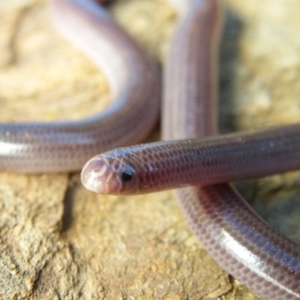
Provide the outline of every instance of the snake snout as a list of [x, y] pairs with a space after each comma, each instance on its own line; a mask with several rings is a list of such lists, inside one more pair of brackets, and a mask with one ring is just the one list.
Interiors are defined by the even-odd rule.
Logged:
[[81, 176], [81, 180], [84, 186], [88, 189], [94, 192], [104, 194], [118, 194], [121, 188], [122, 184], [117, 175], [118, 173], [118, 168], [103, 155], [101, 155], [93, 158], [86, 163], [82, 170]]

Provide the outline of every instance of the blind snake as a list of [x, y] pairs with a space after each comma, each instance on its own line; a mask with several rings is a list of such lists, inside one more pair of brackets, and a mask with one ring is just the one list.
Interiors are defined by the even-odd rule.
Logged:
[[[115, 103], [105, 112], [77, 122], [0, 124], [0, 168], [6, 170], [33, 173], [67, 171], [78, 170], [88, 158], [100, 152], [117, 147], [136, 143], [148, 134], [157, 119], [160, 93], [159, 74], [155, 66], [147, 56], [128, 36], [124, 34], [105, 12], [91, 0], [52, 0], [56, 21], [62, 32], [100, 67], [110, 82]], [[180, 203], [191, 226], [203, 244], [213, 256], [227, 271], [253, 290], [267, 299], [300, 299], [300, 252], [299, 246], [277, 233], [262, 220], [227, 183], [180, 189], [176, 192]], [[177, 0], [177, 6], [181, 11], [181, 16], [166, 59], [164, 86], [163, 123], [164, 139], [189, 139], [217, 134], [216, 125], [216, 60], [220, 21], [220, 0], [192, 0], [188, 6]], [[98, 157], [88, 163], [82, 173], [83, 182], [88, 182], [87, 174], [95, 179], [95, 175], [89, 167], [94, 161], [100, 162]], [[126, 171], [123, 181], [131, 181], [131, 174]], [[106, 171], [101, 164], [100, 174]], [[101, 43], [96, 39], [101, 36]]]
[[[245, 285], [266, 299], [300, 299], [300, 247], [274, 230], [260, 218], [233, 188], [227, 183], [216, 184], [178, 189], [176, 194], [183, 211], [192, 229], [202, 243], [220, 265]], [[219, 0], [194, 0], [187, 2], [176, 1], [176, 5], [180, 10], [181, 15], [167, 55], [165, 66], [163, 111], [163, 135], [165, 140], [184, 139], [192, 139], [217, 134], [217, 115], [216, 108], [217, 88], [216, 79], [217, 67], [216, 62], [221, 19], [221, 4]], [[182, 171], [185, 178], [190, 170], [190, 180], [195, 174], [196, 168], [183, 170], [185, 162], [193, 164], [185, 155], [184, 149], [188, 143], [169, 142], [165, 147], [162, 143], [118, 149], [91, 159], [83, 168], [82, 181], [87, 187], [100, 192], [117, 192], [132, 193], [136, 192], [136, 178], [141, 179], [140, 192], [153, 190], [156, 183], [163, 180], [164, 187], [170, 187]], [[194, 145], [218, 140], [220, 149], [227, 149], [226, 154], [233, 157], [230, 163], [223, 168], [228, 171], [226, 175], [236, 176], [234, 171], [243, 173], [247, 167], [249, 172], [246, 176], [253, 175], [251, 168], [259, 157], [252, 157], [254, 151], [258, 156], [268, 149], [266, 155], [261, 161], [267, 159], [268, 168], [274, 168], [274, 161], [278, 160], [278, 155], [285, 154], [283, 148], [277, 152], [275, 145], [289, 131], [299, 132], [299, 124], [260, 133], [254, 132], [248, 135], [251, 141], [251, 150], [243, 149], [242, 160], [234, 160], [234, 144], [218, 137], [200, 142], [190, 141]], [[205, 175], [214, 170], [213, 178], [220, 176], [222, 166], [215, 164], [213, 158]], [[297, 137], [287, 148], [294, 144], [296, 152], [291, 152], [291, 159], [299, 160], [299, 151]], [[215, 144], [207, 148], [210, 157], [216, 158], [218, 150]], [[259, 135], [266, 138], [272, 132], [279, 135], [271, 142], [262, 138], [259, 143]], [[276, 164], [278, 168], [285, 163], [282, 156]], [[148, 161], [141, 163], [141, 157], [149, 157]], [[179, 163], [180, 172], [176, 172], [177, 163]], [[235, 138], [244, 139], [238, 134]], [[274, 159], [269, 160], [274, 153]], [[226, 145], [233, 147], [229, 150]], [[249, 159], [249, 163], [242, 164]], [[246, 148], [250, 148], [249, 143]]]
[[119, 148], [105, 153], [93, 158], [83, 169], [82, 176], [82, 182], [88, 189], [98, 193], [107, 194], [140, 194], [200, 184], [206, 185], [265, 176], [271, 174], [298, 169], [300, 168], [300, 157], [299, 153], [300, 147], [300, 124], [295, 124], [252, 132], [220, 135], [204, 139], [190, 139], [161, 142], [132, 146], [125, 149]]

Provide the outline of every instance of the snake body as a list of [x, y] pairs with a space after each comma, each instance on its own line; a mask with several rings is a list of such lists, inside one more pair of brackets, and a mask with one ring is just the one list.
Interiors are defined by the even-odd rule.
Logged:
[[154, 143], [132, 146], [125, 149], [119, 148], [94, 157], [84, 167], [82, 173], [82, 182], [88, 189], [98, 193], [115, 194], [140, 194], [195, 185], [206, 185], [259, 177], [292, 170], [300, 169], [300, 125], [296, 124], [252, 132], [228, 134], [201, 139], [188, 139]]
[[[185, 188], [176, 190], [177, 197], [188, 222], [201, 243], [221, 266], [245, 285], [266, 299], [300, 299], [300, 247], [274, 230], [260, 218], [230, 184], [221, 183]], [[180, 10], [180, 18], [172, 40], [165, 64], [163, 118], [163, 135], [165, 140], [202, 138], [217, 134], [217, 112], [216, 108], [217, 88], [217, 52], [221, 20], [221, 4], [219, 0], [192, 0], [184, 3], [176, 0], [176, 5]], [[140, 194], [148, 189], [147, 177], [149, 180], [150, 190], [155, 189], [151, 181], [155, 176], [169, 185], [168, 176], [173, 180], [182, 172], [188, 172], [188, 168], [184, 169], [185, 163], [190, 166], [191, 159], [185, 155], [183, 150], [186, 146], [186, 141], [179, 142], [167, 142], [165, 151], [159, 151], [164, 144], [141, 145], [134, 148], [124, 148], [95, 157], [86, 164], [82, 173], [83, 183], [90, 187], [95, 183], [94, 190], [105, 191], [123, 191], [122, 186], [129, 186], [124, 192], [135, 190], [135, 178], [147, 178], [139, 187]], [[273, 168], [276, 161], [276, 147], [272, 147], [280, 140], [281, 132], [288, 128], [272, 131], [279, 135], [272, 140], [250, 148], [258, 141], [255, 133], [250, 134], [253, 144], [248, 144], [236, 161], [231, 161], [230, 169], [235, 165], [237, 170], [248, 167], [251, 171], [251, 163], [256, 163], [251, 150], [263, 153], [267, 148], [271, 151], [266, 156], [270, 158], [274, 154], [274, 160], [270, 161], [269, 168]], [[208, 168], [206, 173], [210, 178], [221, 172], [217, 163], [218, 159], [216, 154], [220, 151], [226, 156], [235, 146], [227, 148], [230, 143], [225, 139], [220, 148], [209, 147], [207, 154], [210, 158], [210, 167], [215, 170], [216, 174], [209, 174]], [[152, 165], [143, 164], [139, 158], [144, 150], [148, 162], [153, 161]], [[175, 156], [180, 160], [180, 168], [173, 174], [177, 164], [171, 158]], [[155, 174], [156, 158], [159, 162], [160, 173]], [[132, 160], [141, 162], [137, 169], [135, 164], [131, 165]], [[294, 155], [299, 159], [299, 152]], [[208, 143], [212, 140], [203, 139]], [[285, 163], [282, 159], [278, 164]], [[196, 173], [196, 168], [190, 171]], [[242, 164], [248, 160], [249, 164]], [[151, 171], [155, 172], [152, 178]], [[117, 154], [114, 158], [113, 153]]]
[[102, 71], [106, 76], [109, 82], [114, 103], [106, 110], [83, 120], [64, 122], [0, 124], [0, 169], [16, 172], [34, 173], [79, 171], [89, 158], [101, 152], [117, 147], [129, 145], [139, 142], [148, 135], [158, 118], [160, 105], [160, 76], [157, 67], [144, 51], [117, 25], [104, 8], [91, 0], [52, 0], [51, 5], [55, 22], [60, 32], [87, 55]]
[[[113, 152], [119, 156], [106, 159], [99, 155], [88, 162], [82, 171], [82, 180], [88, 187], [91, 182], [111, 188], [94, 190], [102, 192], [122, 191], [122, 185], [134, 184], [133, 179], [137, 172], [144, 172], [140, 178], [146, 178], [139, 188], [139, 192], [147, 191], [152, 175], [155, 180], [170, 177], [165, 188], [181, 185], [177, 177], [175, 159], [181, 163], [179, 169], [191, 173], [192, 180], [198, 168], [191, 168], [205, 151], [210, 160], [201, 160], [206, 167], [202, 183], [207, 185], [199, 185], [198, 179], [191, 183], [197, 187], [182, 188], [176, 191], [182, 209], [191, 227], [201, 242], [221, 266], [248, 287], [266, 299], [300, 299], [300, 247], [277, 232], [264, 222], [226, 181], [242, 177], [262, 175], [293, 168], [291, 161], [298, 159], [299, 143], [296, 133], [300, 125], [245, 135], [236, 133], [234, 137], [216, 137], [199, 141], [193, 139], [217, 135], [217, 113], [216, 109], [217, 87], [217, 63], [218, 43], [222, 19], [220, 0], [173, 0], [180, 13], [179, 19], [166, 60], [164, 82], [163, 123], [163, 135], [165, 140], [188, 139], [194, 140], [141, 146], [137, 150], [145, 150], [150, 158], [150, 164], [145, 164], [136, 169], [122, 165], [134, 148], [123, 148]], [[147, 135], [157, 120], [160, 94], [160, 76], [154, 64], [139, 46], [128, 37], [101, 7], [91, 0], [52, 0], [56, 22], [63, 34], [81, 49], [98, 65], [108, 78], [115, 101], [106, 111], [85, 119], [72, 122], [0, 124], [0, 168], [4, 170], [33, 173], [80, 170], [86, 160], [100, 152], [138, 142]], [[266, 154], [265, 171], [259, 174], [258, 156], [262, 153]], [[232, 155], [224, 163], [224, 171], [216, 163], [222, 153]], [[211, 176], [212, 180], [206, 182], [206, 174], [210, 174], [212, 166], [218, 175]], [[290, 162], [284, 162], [286, 151], [291, 154], [295, 150], [295, 156], [289, 155]], [[189, 159], [201, 145], [202, 151], [197, 150], [197, 160]], [[233, 161], [239, 148], [242, 153], [238, 161]], [[121, 175], [121, 186], [114, 174], [114, 170]], [[156, 173], [156, 157], [159, 162], [160, 171]], [[282, 161], [275, 167], [275, 161], [279, 156]], [[251, 162], [256, 165], [255, 170], [251, 170]], [[155, 183], [153, 183], [150, 191], [155, 190]], [[290, 143], [290, 138], [294, 138], [295, 143]], [[248, 160], [248, 164], [243, 164], [243, 159]], [[187, 145], [192, 147], [186, 152]]]

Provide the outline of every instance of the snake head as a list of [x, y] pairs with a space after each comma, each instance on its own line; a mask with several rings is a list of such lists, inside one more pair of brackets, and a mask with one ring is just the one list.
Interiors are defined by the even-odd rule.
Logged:
[[138, 187], [137, 175], [134, 167], [130, 163], [120, 148], [94, 157], [86, 163], [82, 170], [81, 177], [82, 182], [85, 187], [90, 190], [97, 193], [106, 194], [134, 194]]

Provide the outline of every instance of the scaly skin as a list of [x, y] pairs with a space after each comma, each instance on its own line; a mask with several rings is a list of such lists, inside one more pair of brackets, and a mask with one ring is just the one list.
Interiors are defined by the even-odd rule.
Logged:
[[0, 169], [16, 172], [33, 173], [79, 171], [90, 157], [107, 150], [139, 142], [148, 135], [158, 118], [160, 102], [160, 78], [158, 70], [155, 65], [145, 52], [117, 25], [103, 8], [92, 0], [52, 0], [51, 4], [54, 18], [59, 30], [72, 42], [85, 53], [89, 56], [107, 77], [111, 88], [113, 104], [105, 111], [83, 120], [66, 122], [30, 123], [0, 124]]
[[[262, 220], [228, 183], [180, 189], [176, 191], [182, 209], [191, 227], [201, 242], [221, 266], [245, 285], [266, 299], [300, 299], [300, 247], [278, 233]], [[155, 186], [161, 179], [167, 188], [175, 181], [180, 184], [178, 177], [187, 178], [190, 171], [194, 176], [197, 169], [193, 163], [205, 164], [205, 160], [201, 160], [201, 154], [191, 158], [196, 153], [189, 146], [201, 146], [209, 144], [205, 151], [210, 160], [210, 166], [206, 166], [205, 173], [210, 179], [225, 176], [235, 176], [234, 169], [240, 175], [253, 177], [266, 170], [260, 170], [258, 160], [271, 171], [285, 164], [283, 157], [285, 150], [291, 155], [287, 162], [292, 169], [292, 160], [299, 161], [297, 132], [299, 125], [270, 130], [276, 135], [274, 140], [270, 140], [266, 131], [258, 138], [261, 133], [251, 133], [247, 142], [238, 150], [239, 138], [245, 141], [245, 137], [235, 134], [235, 142], [230, 142], [223, 137], [212, 139], [220, 143], [212, 145], [210, 140], [177, 143], [172, 142], [138, 146], [130, 149], [118, 149], [104, 155], [104, 160], [100, 157], [90, 160], [83, 170], [82, 177], [84, 183], [90, 181], [97, 184], [98, 192], [106, 191], [131, 193], [155, 190]], [[216, 109], [217, 87], [217, 53], [221, 19], [220, 0], [169, 0], [176, 2], [177, 7], [181, 9], [181, 15], [170, 46], [165, 65], [163, 117], [163, 139], [188, 139], [201, 138], [217, 134]], [[282, 143], [283, 132], [294, 131], [296, 154], [291, 149], [293, 142]], [[244, 152], [235, 162], [236, 151]], [[143, 150], [148, 161], [141, 160]], [[224, 175], [222, 168], [231, 171]], [[182, 150], [189, 148], [189, 154]], [[254, 166], [258, 173], [252, 172]], [[155, 166], [160, 171], [155, 173]], [[220, 156], [222, 151], [226, 158]], [[202, 182], [206, 180], [201, 174]], [[211, 175], [212, 170], [217, 173]], [[192, 181], [192, 174], [188, 179]], [[142, 184], [135, 184], [140, 180]]]

